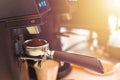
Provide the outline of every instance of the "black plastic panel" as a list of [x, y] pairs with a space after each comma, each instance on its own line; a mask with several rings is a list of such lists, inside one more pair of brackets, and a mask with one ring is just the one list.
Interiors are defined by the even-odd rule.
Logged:
[[[0, 0], [0, 20], [6, 20], [8, 18], [24, 17], [22, 16], [26, 17], [25, 16], [37, 15], [41, 15], [46, 12], [50, 10], [49, 4], [48, 4], [47, 0]], [[42, 5], [40, 8], [40, 4], [42, 3]], [[18, 19], [20, 18], [16, 18]]]

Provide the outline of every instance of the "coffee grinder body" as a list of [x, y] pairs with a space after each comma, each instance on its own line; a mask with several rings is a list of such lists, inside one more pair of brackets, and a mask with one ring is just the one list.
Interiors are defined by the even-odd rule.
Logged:
[[[3, 80], [29, 80], [29, 75], [24, 73], [23, 77], [22, 75], [21, 77], [22, 73], [23, 75], [24, 69], [22, 69], [21, 62], [18, 58], [19, 58], [18, 56], [22, 55], [24, 52], [23, 46], [22, 45], [24, 41], [24, 32], [23, 32], [26, 27], [35, 26], [39, 26], [45, 23], [45, 19], [44, 22], [42, 17], [47, 14], [48, 11], [50, 11], [50, 7], [47, 0], [22, 0], [18, 1], [14, 0], [10, 0], [10, 2], [6, 0], [1, 0], [0, 3], [0, 12], [1, 10], [0, 17], [0, 79]], [[44, 2], [45, 3], [47, 3], [41, 6], [39, 5]], [[4, 8], [6, 9], [1, 9]]]

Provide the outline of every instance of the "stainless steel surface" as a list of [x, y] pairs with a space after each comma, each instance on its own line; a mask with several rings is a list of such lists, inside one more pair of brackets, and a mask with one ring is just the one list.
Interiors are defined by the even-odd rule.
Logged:
[[46, 43], [45, 44], [40, 46], [34, 47], [28, 46], [27, 43], [33, 39], [28, 39], [30, 40], [27, 40], [24, 42], [26, 53], [28, 56], [38, 56], [45, 55], [46, 56], [49, 49], [49, 44], [46, 40], [40, 39], [38, 39], [42, 41]]

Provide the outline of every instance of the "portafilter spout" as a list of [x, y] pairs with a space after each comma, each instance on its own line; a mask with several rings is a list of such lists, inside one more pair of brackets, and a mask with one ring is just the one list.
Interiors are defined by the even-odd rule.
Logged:
[[104, 73], [104, 70], [102, 65], [100, 61], [100, 60], [95, 57], [88, 56], [77, 54], [67, 52], [59, 51], [53, 51], [52, 53], [53, 59], [65, 62], [74, 64], [85, 67], [86, 68], [93, 70], [100, 73]]

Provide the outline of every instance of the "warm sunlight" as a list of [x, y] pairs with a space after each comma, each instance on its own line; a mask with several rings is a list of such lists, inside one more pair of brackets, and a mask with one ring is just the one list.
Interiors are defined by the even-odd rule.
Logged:
[[120, 0], [113, 0], [112, 2], [114, 7], [115, 6], [116, 8], [120, 8]]
[[119, 28], [120, 26], [120, 17], [118, 20], [118, 24], [117, 24]]
[[111, 31], [115, 30], [116, 28], [117, 19], [116, 16], [109, 16], [108, 19], [108, 23]]
[[120, 0], [106, 0], [106, 6], [109, 8], [107, 8], [110, 12], [115, 14], [118, 13], [119, 13], [120, 5]]
[[120, 28], [119, 30], [120, 23], [120, 19], [116, 16], [109, 16], [108, 21], [111, 32], [111, 34], [109, 38], [108, 44], [114, 46], [120, 47], [120, 36], [119, 38], [120, 32]]

